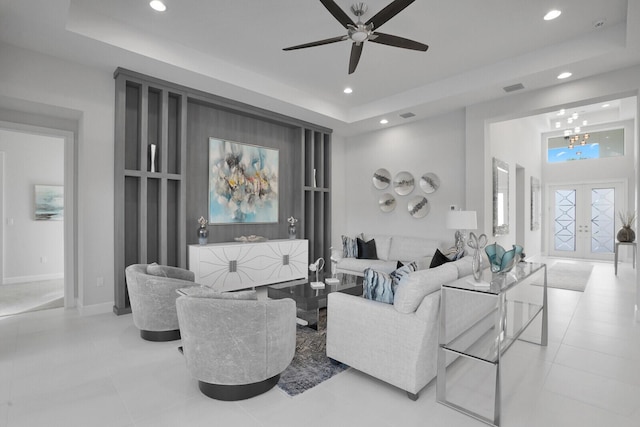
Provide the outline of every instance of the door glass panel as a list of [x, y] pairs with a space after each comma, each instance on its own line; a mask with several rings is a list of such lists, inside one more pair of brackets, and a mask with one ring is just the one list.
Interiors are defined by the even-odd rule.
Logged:
[[615, 188], [592, 188], [591, 207], [591, 249], [592, 253], [614, 253], [615, 223]]
[[554, 246], [556, 251], [575, 251], [576, 237], [576, 190], [555, 190], [555, 197], [554, 230]]

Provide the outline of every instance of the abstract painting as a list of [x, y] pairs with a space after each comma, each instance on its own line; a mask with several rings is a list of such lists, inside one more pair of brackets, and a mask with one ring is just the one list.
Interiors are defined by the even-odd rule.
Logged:
[[64, 186], [44, 185], [35, 185], [35, 220], [63, 220], [64, 214]]
[[239, 143], [215, 138], [209, 138], [209, 223], [218, 224], [249, 223], [278, 223], [278, 201], [279, 150]]

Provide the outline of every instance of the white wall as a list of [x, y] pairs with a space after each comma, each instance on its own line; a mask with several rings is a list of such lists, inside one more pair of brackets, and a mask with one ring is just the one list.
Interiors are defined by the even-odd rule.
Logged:
[[4, 266], [3, 283], [15, 283], [64, 277], [64, 223], [60, 221], [34, 221], [34, 184], [53, 185], [64, 185], [64, 139], [16, 132], [0, 129], [0, 151], [5, 152], [4, 181]]
[[[360, 232], [417, 236], [439, 239], [453, 245], [454, 231], [445, 229], [445, 218], [451, 204], [464, 209], [464, 111], [451, 113], [350, 138], [345, 142], [344, 153], [345, 174], [343, 183], [333, 181], [333, 188], [344, 186], [345, 223], [333, 221], [334, 247], [340, 234], [354, 235]], [[373, 173], [380, 168], [387, 168], [394, 177], [398, 172], [407, 171], [414, 175], [416, 186], [412, 193], [406, 196], [396, 195], [391, 187], [383, 191], [375, 188], [372, 181]], [[425, 196], [431, 207], [430, 213], [424, 218], [416, 219], [410, 216], [407, 209], [408, 200], [417, 195]], [[419, 187], [420, 176], [428, 172], [434, 172], [441, 180], [441, 187], [433, 194], [425, 194]], [[386, 192], [394, 194], [398, 203], [395, 210], [389, 213], [381, 212], [378, 206], [378, 198]]]
[[[532, 176], [541, 179], [541, 153], [540, 130], [539, 118], [528, 117], [521, 119], [499, 122], [490, 125], [490, 156], [495, 157], [509, 164], [509, 233], [501, 236], [493, 236], [492, 228], [487, 229], [487, 235], [491, 244], [494, 240], [503, 247], [508, 248], [517, 243], [523, 245], [527, 258], [541, 255], [541, 230], [531, 231], [531, 189], [530, 182]], [[525, 207], [524, 224], [524, 242], [518, 242], [516, 238], [516, 229], [522, 219], [517, 217], [517, 200], [524, 196]], [[516, 187], [516, 166], [524, 167], [524, 194], [517, 194]]]
[[[78, 259], [78, 301], [81, 306], [103, 303], [107, 306], [112, 305], [114, 296], [113, 284], [114, 246], [114, 209], [113, 205], [114, 167], [114, 119], [115, 91], [112, 70], [99, 70], [4, 44], [0, 45], [0, 108], [15, 109], [15, 105], [5, 105], [6, 99], [22, 100], [27, 109], [33, 108], [40, 111], [26, 111], [36, 113], [58, 107], [66, 111], [73, 110], [79, 118], [77, 164], [77, 198], [78, 208], [77, 223], [78, 243], [77, 247]], [[97, 277], [104, 278], [104, 286], [97, 287]], [[43, 106], [42, 110], [31, 106]]]

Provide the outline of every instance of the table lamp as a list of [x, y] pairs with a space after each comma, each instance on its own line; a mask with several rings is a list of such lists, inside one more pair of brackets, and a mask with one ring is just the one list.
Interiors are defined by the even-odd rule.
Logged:
[[310, 282], [310, 286], [314, 289], [320, 289], [324, 288], [324, 282], [320, 282], [318, 279], [319, 270], [320, 271], [324, 268], [325, 262], [323, 257], [319, 258], [313, 263], [309, 265], [309, 269], [310, 271], [314, 271], [316, 273], [316, 277], [314, 282]]

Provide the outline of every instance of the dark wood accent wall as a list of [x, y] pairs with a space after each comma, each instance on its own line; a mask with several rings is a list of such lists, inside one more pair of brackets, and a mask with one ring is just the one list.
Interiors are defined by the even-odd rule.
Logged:
[[[130, 311], [124, 269], [131, 264], [153, 262], [187, 268], [187, 245], [197, 242], [197, 219], [201, 216], [208, 217], [208, 157], [210, 137], [271, 148], [279, 150], [279, 201], [278, 222], [273, 224], [209, 225], [209, 239], [210, 243], [231, 241], [241, 235], [260, 235], [270, 239], [287, 238], [287, 217], [299, 218], [297, 238], [309, 239], [309, 260], [322, 256], [328, 261], [331, 235], [330, 162], [331, 130], [276, 113], [127, 70], [118, 68], [113, 75], [116, 80], [114, 192], [115, 259], [114, 312], [121, 315]], [[157, 145], [156, 171], [150, 170], [149, 144]]]
[[188, 244], [197, 243], [197, 220], [201, 215], [208, 219], [208, 165], [209, 141], [210, 137], [279, 150], [279, 199], [278, 224], [239, 224], [209, 225], [209, 243], [233, 241], [235, 237], [246, 235], [260, 235], [270, 239], [287, 238], [288, 223], [286, 221], [291, 215], [299, 219], [303, 213], [302, 198], [303, 185], [302, 174], [303, 167], [299, 161], [303, 148], [300, 142], [300, 130], [290, 126], [286, 126], [218, 108], [214, 105], [194, 101], [188, 103], [187, 134], [187, 163], [189, 167], [187, 171], [187, 211], [186, 220]]

